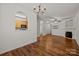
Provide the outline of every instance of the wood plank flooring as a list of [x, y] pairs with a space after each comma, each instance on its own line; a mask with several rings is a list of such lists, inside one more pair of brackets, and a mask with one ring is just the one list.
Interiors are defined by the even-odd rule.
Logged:
[[43, 36], [42, 34], [41, 36], [36, 39], [38, 39], [37, 42], [32, 43], [28, 45], [15, 49], [2, 54], [0, 56], [79, 56], [79, 48], [75, 40], [73, 39], [63, 37], [54, 35], [51, 35], [50, 34]]

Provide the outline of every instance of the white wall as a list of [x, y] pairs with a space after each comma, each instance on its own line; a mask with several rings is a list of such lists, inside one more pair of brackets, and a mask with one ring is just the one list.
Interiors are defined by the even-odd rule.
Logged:
[[[62, 21], [57, 24], [52, 24], [52, 34], [54, 35], [65, 36], [65, 21]], [[58, 25], [58, 28], [56, 29], [53, 28], [54, 25]]]
[[[24, 7], [21, 7], [17, 4], [4, 4], [0, 5], [0, 52], [6, 51], [20, 47], [24, 45], [29, 44], [36, 41], [37, 35], [37, 21], [36, 17], [33, 13], [32, 11], [28, 11], [28, 9]], [[28, 30], [15, 30], [15, 15], [17, 11], [23, 11], [26, 15], [28, 18]]]
[[40, 19], [38, 14], [37, 17], [37, 36], [40, 36]]
[[79, 46], [79, 10], [78, 12], [75, 16], [74, 20], [75, 30], [75, 38]]
[[[50, 34], [51, 31], [52, 35], [53, 35], [65, 36], [65, 21], [63, 21], [57, 24], [58, 25], [58, 28], [57, 29], [53, 29], [53, 26], [56, 25], [56, 24], [52, 23], [54, 24], [50, 25], [50, 21], [47, 22], [43, 20], [42, 19], [43, 23], [41, 24], [39, 24], [40, 29], [41, 28], [39, 32], [41, 32], [42, 32], [43, 35]], [[37, 23], [40, 23], [41, 19], [40, 21]], [[38, 27], [37, 29], [39, 29]], [[48, 22], [49, 22], [49, 23], [48, 24]], [[41, 33], [40, 33], [40, 34], [41, 34]]]

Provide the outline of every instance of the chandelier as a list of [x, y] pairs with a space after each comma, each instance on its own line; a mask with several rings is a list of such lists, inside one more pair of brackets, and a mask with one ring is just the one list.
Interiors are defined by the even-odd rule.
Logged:
[[33, 11], [37, 13], [38, 14], [44, 14], [46, 10], [46, 8], [40, 4], [39, 5], [33, 8]]

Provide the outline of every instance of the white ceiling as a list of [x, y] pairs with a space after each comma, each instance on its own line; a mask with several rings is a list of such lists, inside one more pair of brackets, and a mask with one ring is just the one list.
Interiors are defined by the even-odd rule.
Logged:
[[[47, 9], [46, 12], [49, 16], [53, 16], [54, 17], [59, 16], [57, 17], [61, 16], [59, 17], [72, 16], [74, 15], [78, 12], [79, 8], [79, 3], [43, 3], [45, 4], [42, 3], [41, 5], [44, 5], [46, 8]], [[27, 3], [29, 4], [19, 4], [23, 7], [25, 7], [30, 10], [33, 10], [33, 7], [38, 6], [40, 4], [36, 4], [30, 3], [31, 4]]]
[[[43, 3], [41, 5], [44, 5], [46, 7], [47, 10], [46, 10], [46, 14], [48, 14], [48, 16], [51, 16], [51, 17], [66, 17], [66, 16], [72, 16], [75, 15], [78, 12], [79, 9], [79, 3]], [[33, 9], [36, 6], [40, 5], [38, 3], [18, 3], [17, 5], [21, 6], [22, 7], [26, 8], [27, 10], [29, 10], [29, 11], [33, 11]], [[16, 4], [15, 4], [16, 5]]]

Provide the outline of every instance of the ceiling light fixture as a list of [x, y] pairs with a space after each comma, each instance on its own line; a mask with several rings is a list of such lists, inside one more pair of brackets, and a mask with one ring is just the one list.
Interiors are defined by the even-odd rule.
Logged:
[[33, 8], [33, 11], [37, 13], [38, 14], [44, 14], [46, 10], [46, 8], [40, 4], [39, 5]]

